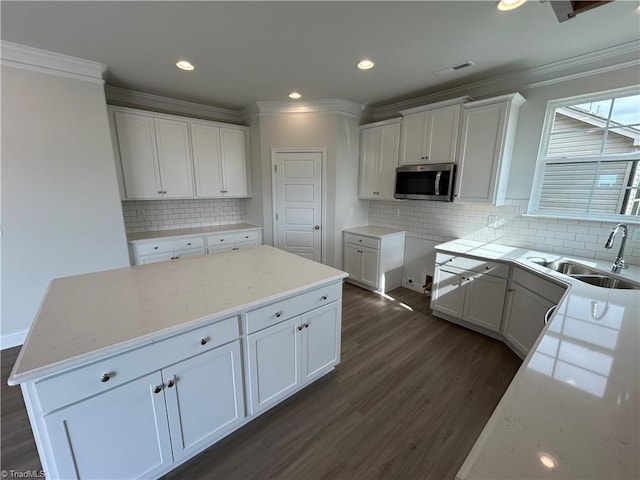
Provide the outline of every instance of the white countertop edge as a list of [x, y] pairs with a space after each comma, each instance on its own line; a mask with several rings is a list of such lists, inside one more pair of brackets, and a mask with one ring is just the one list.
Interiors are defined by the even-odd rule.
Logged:
[[[405, 230], [397, 229], [392, 228], [373, 225], [363, 225], [363, 226], [343, 228], [343, 232], [350, 233], [371, 238], [380, 238], [399, 235], [403, 234], [407, 235]], [[373, 233], [366, 230], [371, 227], [375, 229], [395, 230], [384, 233]]]
[[251, 309], [294, 296], [301, 292], [331, 284], [344, 280], [349, 274], [343, 273], [317, 281], [277, 294], [261, 298], [239, 306], [209, 315], [169, 328], [132, 339], [58, 362], [17, 375], [12, 372], [7, 381], [8, 386], [13, 386], [46, 377], [60, 374], [87, 364], [102, 360], [128, 351], [146, 346], [179, 334], [187, 332], [196, 328], [235, 316], [240, 316]]
[[[230, 233], [257, 230], [262, 230], [263, 227], [243, 223], [239, 224], [217, 225], [202, 227], [194, 227], [182, 229], [168, 230], [160, 230], [156, 231], [131, 233], [127, 234], [127, 244], [133, 244], [168, 240], [203, 235]], [[180, 232], [186, 230], [194, 230], [190, 233], [169, 234], [172, 232]], [[130, 236], [137, 236], [139, 235], [149, 235], [148, 237], [142, 238], [135, 238], [131, 239]]]

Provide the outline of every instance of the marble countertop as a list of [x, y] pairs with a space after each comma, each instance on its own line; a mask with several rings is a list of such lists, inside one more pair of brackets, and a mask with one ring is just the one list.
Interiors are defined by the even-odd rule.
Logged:
[[130, 243], [159, 239], [165, 239], [178, 238], [188, 236], [212, 234], [226, 232], [224, 233], [247, 230], [262, 229], [262, 227], [250, 224], [242, 223], [240, 224], [214, 225], [215, 226], [198, 227], [183, 229], [164, 230], [138, 233], [127, 233], [127, 241]]
[[401, 233], [405, 233], [405, 230], [384, 227], [371, 225], [365, 225], [367, 226], [352, 227], [343, 229], [343, 233], [344, 232], [376, 238], [382, 237], [390, 235], [395, 235]]
[[[546, 326], [499, 403], [457, 475], [457, 479], [639, 479], [640, 472], [640, 290], [620, 290], [595, 287], [551, 270], [534, 262], [571, 260], [610, 274], [611, 263], [464, 240], [457, 240], [436, 246], [437, 250], [508, 262], [557, 280], [569, 286], [550, 323]], [[632, 266], [617, 277], [640, 283], [640, 267]]]
[[51, 282], [9, 378], [9, 385], [22, 383], [75, 366], [80, 362], [90, 361], [150, 343], [214, 320], [227, 318], [260, 305], [286, 297], [307, 289], [341, 280], [348, 275], [344, 272], [268, 246], [260, 246], [206, 256], [188, 257], [173, 261], [117, 269], [56, 279]]

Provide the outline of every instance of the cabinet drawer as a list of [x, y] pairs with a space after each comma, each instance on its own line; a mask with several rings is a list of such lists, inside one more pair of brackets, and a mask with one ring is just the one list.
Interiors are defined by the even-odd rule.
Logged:
[[118, 355], [36, 382], [35, 386], [39, 396], [42, 411], [46, 413], [93, 395], [100, 393], [149, 373], [239, 338], [239, 320], [236, 316], [224, 320], [200, 327], [164, 340]]
[[375, 238], [357, 235], [350, 233], [345, 233], [345, 242], [354, 244], [364, 246], [371, 248], [378, 249], [380, 248], [380, 240]]
[[255, 230], [250, 231], [242, 232], [236, 232], [225, 234], [220, 234], [210, 235], [206, 236], [207, 245], [210, 247], [215, 247], [220, 245], [224, 245], [230, 243], [244, 242], [251, 241], [257, 241], [259, 237], [259, 232]]
[[455, 267], [463, 270], [489, 274], [495, 276], [502, 278], [507, 278], [509, 273], [509, 265], [502, 263], [489, 260], [478, 259], [456, 255], [441, 253], [437, 253], [436, 258], [436, 266], [445, 266]]
[[133, 252], [135, 256], [171, 252], [177, 250], [195, 249], [204, 247], [204, 239], [201, 235], [197, 237], [187, 237], [179, 239], [144, 243], [137, 243], [133, 244]]
[[567, 288], [552, 281], [520, 268], [513, 268], [512, 281], [517, 283], [556, 305], [559, 301]]
[[342, 295], [342, 282], [339, 282], [289, 298], [249, 312], [246, 321], [246, 333], [250, 334], [321, 306], [340, 299]]

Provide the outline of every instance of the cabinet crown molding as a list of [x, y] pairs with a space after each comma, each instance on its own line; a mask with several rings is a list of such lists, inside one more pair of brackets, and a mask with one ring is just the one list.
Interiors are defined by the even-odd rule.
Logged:
[[106, 65], [100, 63], [45, 50], [6, 41], [1, 41], [1, 61], [2, 65], [33, 71], [82, 80], [96, 83], [104, 84], [103, 74], [107, 71]]
[[457, 104], [463, 104], [469, 102], [473, 100], [470, 96], [462, 96], [438, 102], [403, 110], [400, 110], [399, 113], [403, 116], [421, 112], [426, 111]]
[[470, 108], [479, 106], [489, 104], [504, 102], [510, 102], [512, 105], [519, 106], [526, 102], [526, 99], [519, 93], [515, 92], [515, 93], [503, 95], [482, 99], [477, 100], [464, 104], [462, 108]]
[[257, 115], [271, 115], [300, 113], [340, 113], [360, 118], [366, 106], [351, 101], [340, 99], [323, 99], [323, 100], [287, 102], [275, 101], [260, 101], [256, 102], [257, 110]]

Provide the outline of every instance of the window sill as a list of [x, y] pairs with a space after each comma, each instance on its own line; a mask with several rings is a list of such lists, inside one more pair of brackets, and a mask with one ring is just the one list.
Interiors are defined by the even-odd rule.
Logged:
[[576, 215], [565, 215], [533, 212], [531, 213], [525, 213], [521, 215], [522, 217], [541, 218], [564, 220], [573, 220], [594, 222], [607, 223], [616, 223], [635, 224], [640, 224], [640, 217], [636, 216], [601, 217], [592, 217]]

